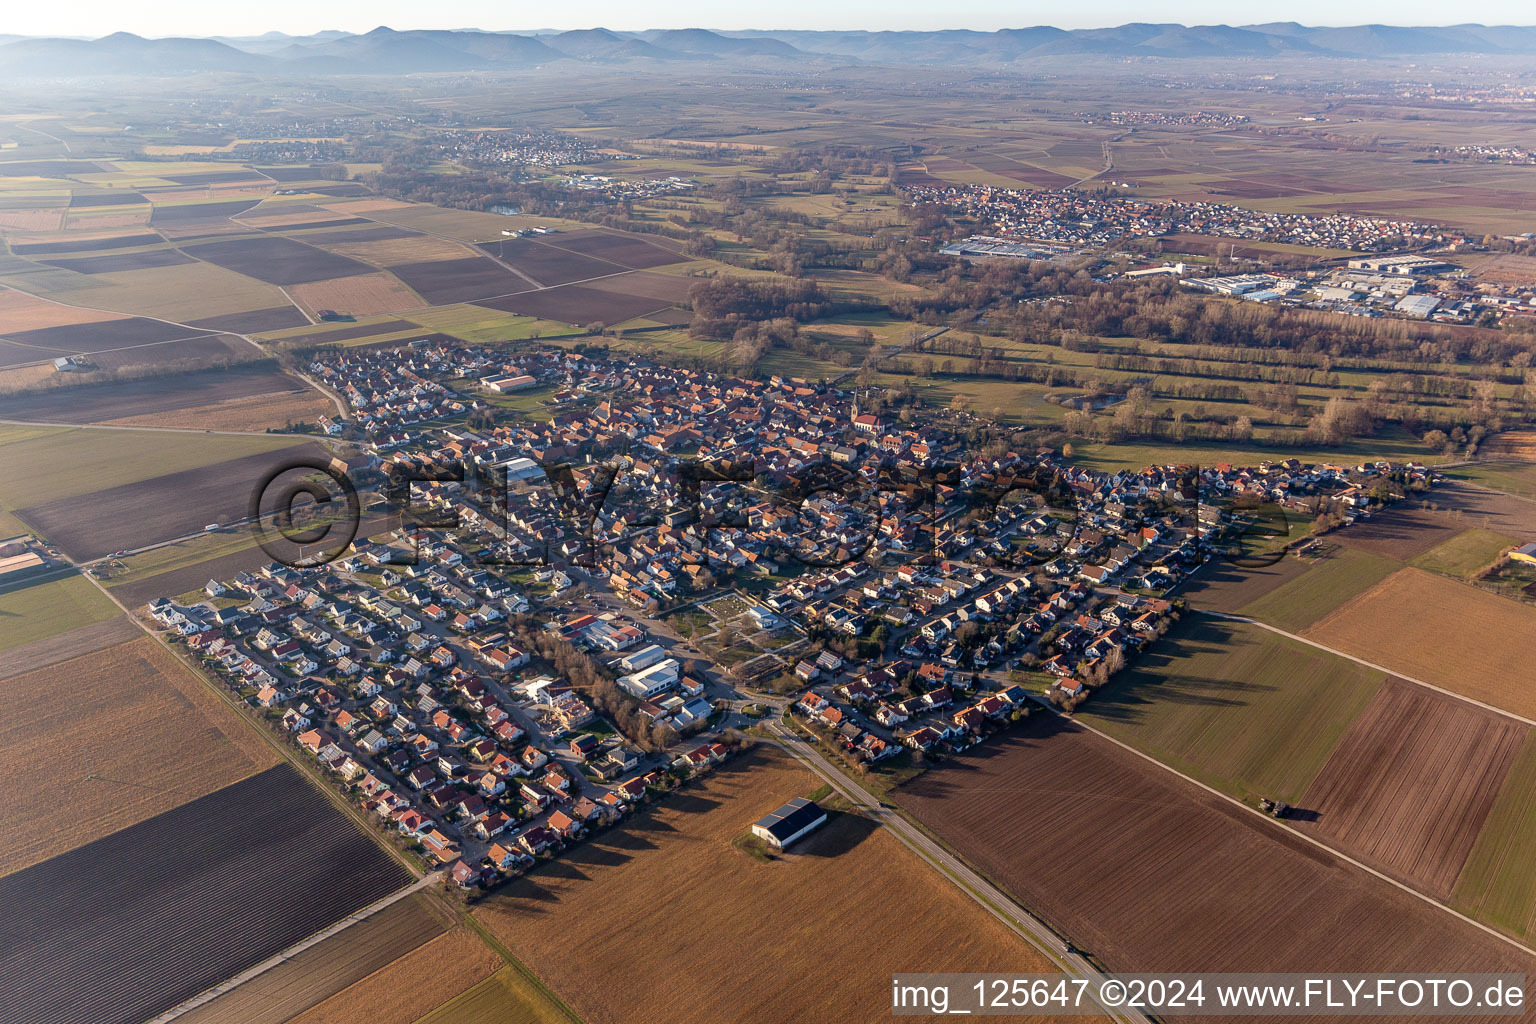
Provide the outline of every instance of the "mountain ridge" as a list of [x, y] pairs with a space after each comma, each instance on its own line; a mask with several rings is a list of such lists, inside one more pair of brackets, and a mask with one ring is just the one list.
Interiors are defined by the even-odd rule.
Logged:
[[973, 62], [991, 65], [1057, 57], [1201, 59], [1287, 57], [1379, 59], [1420, 56], [1477, 55], [1536, 56], [1536, 27], [1468, 24], [1438, 27], [1380, 25], [1308, 27], [1290, 21], [1238, 26], [1136, 22], [1110, 28], [1066, 29], [1043, 25], [985, 31], [962, 29], [927, 31], [850, 30], [846, 31], [663, 29], [620, 31], [596, 28], [554, 32], [491, 32], [476, 30], [396, 30], [383, 26], [362, 34], [330, 30], [300, 37], [275, 31], [249, 37], [145, 37], [122, 31], [96, 39], [0, 36], [0, 71], [14, 75], [56, 77], [229, 71], [255, 73], [347, 74], [471, 72], [522, 69], [557, 62], [595, 63], [735, 61], [930, 64]]

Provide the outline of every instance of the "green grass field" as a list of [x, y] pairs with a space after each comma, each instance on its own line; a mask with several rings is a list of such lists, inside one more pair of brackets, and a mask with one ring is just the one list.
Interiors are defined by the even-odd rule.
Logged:
[[87, 286], [67, 289], [72, 293], [68, 301], [85, 305], [180, 322], [196, 320], [206, 317], [289, 305], [281, 289], [204, 261], [179, 265], [90, 275]]
[[1536, 463], [1510, 461], [1463, 466], [1450, 471], [1450, 475], [1518, 496], [1536, 498]]
[[257, 547], [249, 530], [242, 529], [228, 532], [204, 533], [176, 543], [120, 559], [126, 570], [103, 581], [109, 589], [130, 582]]
[[487, 391], [480, 396], [490, 404], [496, 407], [517, 412], [527, 419], [546, 422], [552, 419], [553, 414], [549, 407], [544, 404], [558, 389], [552, 386], [502, 394]]
[[14, 537], [31, 533], [30, 529], [26, 524], [9, 512], [0, 511], [0, 539]]
[[447, 333], [471, 343], [489, 343], [528, 339], [536, 335], [564, 334], [571, 331], [571, 326], [563, 323], [506, 313], [465, 304], [426, 308], [403, 315], [402, 318], [429, 330]]
[[571, 1019], [510, 965], [481, 982], [418, 1019], [416, 1024], [545, 1024], [549, 1022], [565, 1022]]
[[1531, 869], [1536, 860], [1536, 734], [1528, 737], [1499, 793], [1453, 891], [1451, 904], [1529, 941], [1536, 937], [1536, 872]]
[[1095, 693], [1080, 713], [1085, 720], [1201, 781], [1245, 799], [1267, 796], [1296, 802], [1317, 773], [1349, 724], [1367, 704], [1386, 676], [1248, 624], [1190, 616], [1126, 672]]
[[1518, 546], [1519, 541], [1505, 535], [1481, 529], [1471, 529], [1463, 532], [1411, 560], [1411, 565], [1460, 579], [1468, 579], [1480, 570], [1489, 566], [1507, 549]]
[[1334, 545], [1332, 551], [1304, 574], [1241, 608], [1239, 613], [1296, 633], [1382, 580], [1401, 567], [1393, 560], [1361, 550]]
[[292, 445], [292, 438], [147, 431], [64, 428], [0, 427], [0, 448], [4, 449], [5, 472], [0, 477], [0, 508], [14, 510], [50, 501], [76, 496]]
[[24, 582], [0, 591], [0, 652], [115, 617], [121, 612], [85, 578], [76, 573], [67, 576], [29, 585]]

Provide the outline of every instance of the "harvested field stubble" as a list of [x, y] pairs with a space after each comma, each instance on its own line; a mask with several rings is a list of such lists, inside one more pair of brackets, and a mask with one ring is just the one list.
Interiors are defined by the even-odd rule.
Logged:
[[[910, 855], [893, 837], [859, 815], [841, 814], [783, 855], [765, 864], [732, 846], [753, 820], [792, 797], [813, 792], [818, 780], [777, 751], [759, 750], [723, 765], [713, 775], [526, 876], [483, 903], [476, 914], [590, 1024], [702, 1024], [742, 1018], [745, 1006], [757, 1020], [880, 1021], [889, 1018], [889, 975], [900, 970], [1049, 971], [1049, 962], [943, 877]], [[762, 940], [764, 921], [772, 921], [772, 972], [744, 952]], [[646, 935], [646, 956], [634, 956], [634, 936]], [[864, 965], [856, 972], [826, 969], [835, 962]]]
[[120, 314], [84, 309], [53, 302], [12, 289], [4, 288], [0, 290], [0, 321], [6, 334], [16, 334], [69, 325], [128, 319]]
[[371, 1024], [412, 1024], [430, 1011], [487, 978], [503, 963], [474, 932], [460, 925], [440, 935], [291, 1019], [287, 1024], [351, 1024], [363, 1020]]
[[122, 615], [85, 626], [8, 649], [0, 660], [0, 680], [34, 671], [56, 663], [112, 647], [141, 635], [139, 629], [129, 617]]
[[294, 299], [309, 312], [316, 315], [323, 309], [336, 310], [359, 316], [398, 312], [402, 310], [421, 308], [424, 304], [420, 297], [393, 276], [383, 271], [293, 285], [289, 290]]
[[0, 681], [5, 711], [0, 720], [0, 746], [4, 775], [13, 789], [0, 812], [0, 872], [15, 871], [176, 807], [271, 765], [276, 755], [150, 638], [142, 637]]
[[1306, 629], [1306, 637], [1402, 674], [1504, 709], [1528, 719], [1536, 719], [1536, 665], [1525, 643], [1515, 640], [1536, 635], [1536, 609], [1439, 575], [1406, 567]]

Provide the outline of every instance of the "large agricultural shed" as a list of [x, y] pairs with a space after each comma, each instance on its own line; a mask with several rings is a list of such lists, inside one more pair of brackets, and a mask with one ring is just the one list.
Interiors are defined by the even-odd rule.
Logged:
[[826, 812], [815, 803], [805, 798], [794, 798], [752, 825], [752, 830], [755, 835], [777, 849], [784, 849], [826, 822], [827, 818]]

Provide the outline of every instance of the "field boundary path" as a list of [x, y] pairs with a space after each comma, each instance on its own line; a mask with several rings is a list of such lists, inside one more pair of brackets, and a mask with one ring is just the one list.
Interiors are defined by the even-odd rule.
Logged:
[[[1505, 934], [1392, 877], [1309, 835], [1296, 829], [1225, 793], [1190, 776], [1083, 720], [1076, 716], [1065, 714], [1037, 695], [1031, 694], [1030, 698], [1048, 711], [1166, 771], [1231, 805], [1271, 827], [1276, 828], [1321, 850], [1333, 857], [1381, 880], [1441, 911], [1477, 928], [1529, 956], [1536, 957], [1536, 950]], [[1221, 614], [1217, 617], [1244, 621], [1240, 617]]]
[[1223, 620], [1246, 623], [1374, 670], [1482, 709], [1528, 726], [1536, 727], [1536, 721], [1507, 710], [1432, 684], [1387, 667], [1366, 660], [1300, 635], [1292, 633], [1261, 621], [1237, 614], [1198, 609], [1192, 609], [1198, 614]]
[[[887, 828], [901, 843], [1037, 949], [1067, 975], [1087, 981], [1096, 986], [1107, 980], [1082, 954], [1063, 951], [1061, 938], [1011, 897], [995, 887], [885, 804], [873, 797], [813, 747], [812, 743], [785, 729], [777, 720], [769, 720], [765, 726], [776, 738], [775, 743], [879, 824]], [[1131, 1024], [1151, 1024], [1151, 1018], [1125, 1007], [1103, 1008], [1107, 1016]]]
[[40, 421], [0, 418], [0, 425], [55, 427], [71, 430], [76, 429], [139, 432], [188, 434], [247, 437], [289, 437], [304, 441], [317, 441], [323, 444], [334, 439], [310, 434], [275, 431], [238, 431], [197, 428], [81, 423], [64, 423], [57, 421]]
[[445, 873], [438, 871], [422, 877], [410, 886], [402, 889], [340, 920], [261, 962], [204, 991], [150, 1020], [146, 1024], [165, 1024], [237, 988], [245, 983], [295, 957], [304, 951], [387, 908], [395, 903], [440, 881]]

